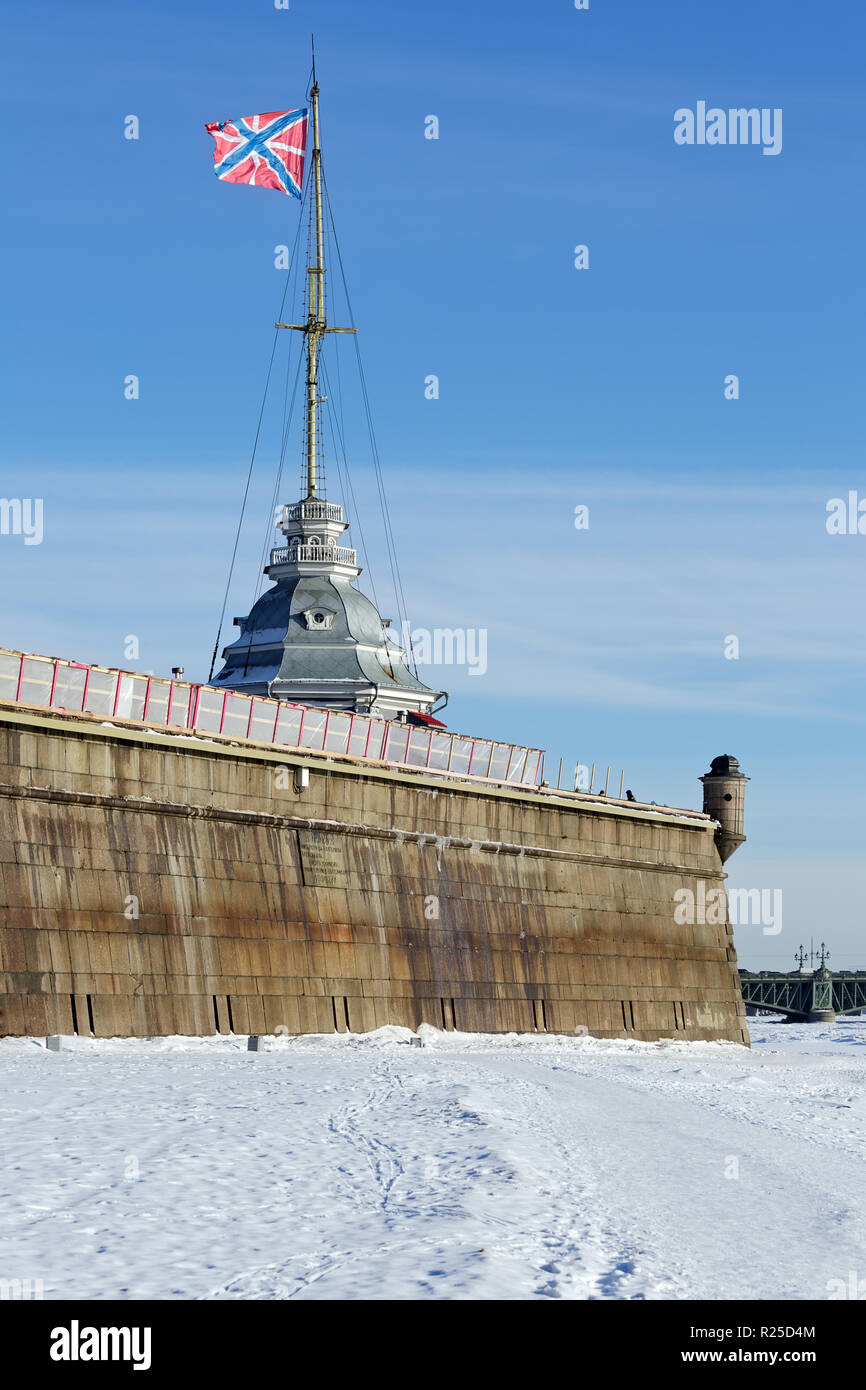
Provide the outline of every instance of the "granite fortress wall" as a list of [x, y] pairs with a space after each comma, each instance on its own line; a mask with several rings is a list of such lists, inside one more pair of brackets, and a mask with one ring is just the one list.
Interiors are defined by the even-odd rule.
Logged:
[[0, 1033], [128, 1035], [364, 1031], [387, 1023], [474, 1031], [586, 1031], [600, 1036], [748, 1040], [730, 926], [676, 924], [674, 893], [682, 887], [721, 886], [724, 877], [710, 818], [548, 792], [486, 786], [349, 759], [101, 723], [97, 717], [61, 715], [0, 706]]

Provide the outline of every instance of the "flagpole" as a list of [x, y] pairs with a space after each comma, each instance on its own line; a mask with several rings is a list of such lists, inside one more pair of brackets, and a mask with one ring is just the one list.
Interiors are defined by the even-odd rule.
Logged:
[[312, 171], [315, 204], [316, 256], [315, 266], [309, 267], [307, 355], [307, 493], [309, 497], [315, 497], [317, 486], [317, 414], [318, 406], [317, 383], [318, 355], [321, 338], [326, 329], [324, 294], [324, 246], [318, 102], [319, 92], [315, 72], [315, 55], [313, 51], [313, 85], [311, 91], [313, 128]]
[[310, 90], [312, 109], [313, 140], [311, 173], [315, 212], [315, 264], [307, 266], [308, 284], [308, 305], [306, 322], [301, 324], [277, 322], [276, 327], [296, 330], [305, 333], [307, 361], [306, 388], [306, 454], [307, 498], [315, 498], [317, 491], [318, 409], [318, 356], [324, 336], [329, 333], [356, 333], [354, 327], [329, 327], [326, 320], [324, 284], [325, 272], [323, 198], [318, 103], [319, 91], [315, 70], [315, 55], [313, 50], [312, 86]]

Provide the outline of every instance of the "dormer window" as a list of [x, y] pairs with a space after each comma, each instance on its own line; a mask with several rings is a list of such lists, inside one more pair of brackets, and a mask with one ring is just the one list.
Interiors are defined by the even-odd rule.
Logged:
[[320, 607], [316, 607], [305, 611], [303, 615], [308, 629], [323, 631], [331, 630], [335, 615], [333, 611]]

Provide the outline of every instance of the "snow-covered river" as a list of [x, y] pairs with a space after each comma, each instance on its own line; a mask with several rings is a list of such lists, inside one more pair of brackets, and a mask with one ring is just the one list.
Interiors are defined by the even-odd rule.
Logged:
[[552, 1037], [484, 1037], [423, 1031], [424, 1047], [411, 1046], [406, 1030], [386, 1029], [371, 1035], [270, 1040], [266, 1053], [247, 1053], [245, 1039], [69, 1040], [59, 1053], [45, 1051], [43, 1040], [0, 1040], [0, 1280], [41, 1280], [45, 1298], [523, 1299], [528, 1298], [822, 1299], [866, 1276], [866, 1018], [826, 1026], [752, 1020], [753, 1050], [726, 1044], [647, 1044]]

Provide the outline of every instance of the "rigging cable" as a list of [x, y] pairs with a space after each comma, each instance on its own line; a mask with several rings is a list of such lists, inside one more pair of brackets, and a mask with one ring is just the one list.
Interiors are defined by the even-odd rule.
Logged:
[[[261, 429], [280, 330], [275, 328], [274, 335], [266, 377], [266, 381], [260, 409], [232, 553], [214, 649], [212, 654], [208, 679], [209, 685], [213, 676], [237, 554]], [[282, 320], [291, 277], [290, 271], [287, 271], [278, 317]], [[290, 260], [290, 266], [295, 266], [296, 255], [302, 220], [300, 216]]]
[[335, 413], [330, 409], [330, 391], [328, 374], [323, 367], [323, 378], [328, 397], [328, 418], [332, 433], [335, 455], [339, 465], [340, 453], [343, 459], [343, 471], [340, 478], [345, 477], [345, 494], [355, 516], [359, 542], [359, 548], [362, 552], [373, 598], [377, 611], [381, 613], [371, 569], [369, 563], [369, 554], [355, 497], [349, 466], [342, 425], [337, 422]]
[[[303, 357], [301, 352], [298, 359], [290, 404], [285, 418], [280, 455], [272, 496], [267, 528], [258, 566], [254, 605], [260, 597], [263, 585], [265, 559], [272, 542], [272, 534], [276, 512], [276, 507], [283, 471], [288, 436], [294, 414], [298, 384]], [[246, 654], [243, 675], [247, 675], [255, 630], [252, 626]], [[284, 402], [288, 400], [288, 382], [291, 357], [287, 361], [286, 384]]]
[[[383, 518], [383, 524], [395, 592], [399, 620], [406, 623], [405, 631], [408, 627], [406, 603], [397, 560], [396, 550], [373, 423], [357, 332], [354, 332], [354, 340], [364, 406], [374, 465], [374, 470]], [[337, 255], [351, 327], [356, 328], [341, 251], [334, 221], [331, 200], [327, 190], [327, 182], [322, 169], [322, 181], [325, 188], [328, 211], [334, 247]], [[408, 655], [411, 660], [416, 678], [420, 680], [410, 634]]]
[[[330, 429], [338, 477], [342, 495], [347, 497], [351, 494], [354, 504], [354, 496], [351, 486], [348, 461], [342, 439], [338, 432], [335, 414], [331, 408], [330, 394], [327, 378], [323, 370], [323, 380], [327, 394], [323, 399], [328, 407], [326, 419]], [[392, 679], [396, 680], [392, 658], [385, 628], [383, 623], [383, 641], [389, 672]], [[358, 527], [360, 546], [366, 567], [367, 557], [362, 528], [359, 521]], [[380, 618], [381, 614], [373, 580], [370, 574], [370, 585], [373, 596], [373, 604]], [[343, 481], [344, 475], [346, 479], [345, 492]], [[342, 468], [340, 461], [342, 456]]]
[[291, 371], [292, 351], [290, 338], [289, 352], [287, 356], [283, 406], [283, 420], [280, 451], [267, 527], [258, 569], [254, 577], [256, 601], [260, 595], [262, 587], [264, 558], [271, 541], [271, 534], [275, 526], [276, 509], [288, 442], [297, 396], [297, 391], [303, 358], [303, 349], [302, 345], [298, 357], [291, 397], [289, 397], [289, 383]]

